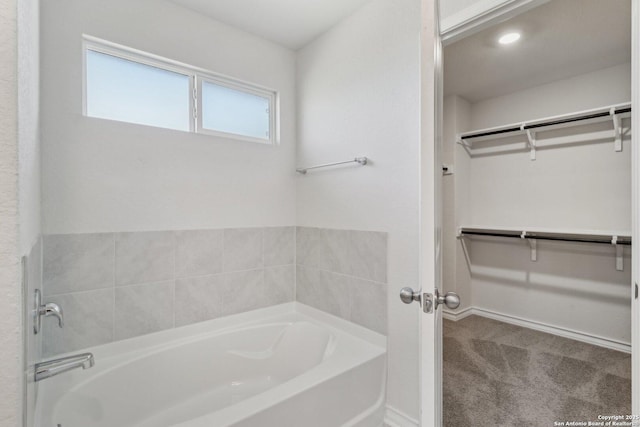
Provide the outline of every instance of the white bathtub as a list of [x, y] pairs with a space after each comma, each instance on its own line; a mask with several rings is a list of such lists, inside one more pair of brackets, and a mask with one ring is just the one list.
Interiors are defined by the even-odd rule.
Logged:
[[383, 421], [386, 368], [386, 341], [384, 336], [298, 303], [289, 303], [92, 348], [96, 363], [92, 369], [72, 371], [40, 382], [37, 426], [42, 427], [220, 427], [224, 426], [269, 427], [316, 427], [346, 426], [379, 427]]

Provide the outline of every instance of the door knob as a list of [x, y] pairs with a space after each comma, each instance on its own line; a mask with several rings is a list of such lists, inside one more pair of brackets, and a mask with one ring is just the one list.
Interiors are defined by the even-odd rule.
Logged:
[[423, 310], [426, 313], [432, 313], [434, 309], [437, 309], [440, 304], [444, 304], [447, 308], [451, 309], [455, 309], [459, 307], [460, 303], [460, 298], [456, 293], [452, 292], [448, 292], [441, 296], [436, 288], [434, 294], [426, 293], [425, 296], [425, 300]]
[[455, 309], [459, 307], [460, 303], [460, 297], [456, 293], [452, 292], [448, 292], [443, 295], [439, 295], [436, 290], [436, 306], [440, 304], [444, 304], [447, 308], [451, 309]]
[[411, 302], [416, 301], [420, 302], [421, 298], [420, 291], [415, 292], [412, 288], [408, 287], [405, 287], [401, 289], [400, 294], [400, 299], [401, 299], [403, 303], [408, 304], [413, 303]]

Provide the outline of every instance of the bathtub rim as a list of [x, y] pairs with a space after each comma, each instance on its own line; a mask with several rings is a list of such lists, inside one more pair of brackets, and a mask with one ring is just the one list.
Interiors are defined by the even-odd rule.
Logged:
[[[96, 365], [103, 359], [107, 362], [106, 370], [94, 373], [89, 371], [75, 371], [48, 380], [48, 384], [41, 384], [40, 396], [38, 400], [37, 421], [46, 420], [52, 416], [55, 406], [64, 394], [122, 365], [151, 354], [204, 339], [213, 339], [217, 336], [267, 325], [292, 323], [299, 321], [309, 321], [327, 328], [332, 335], [346, 339], [349, 344], [356, 342], [356, 347], [362, 346], [368, 354], [367, 358], [356, 363], [340, 361], [341, 370], [333, 371], [332, 362], [328, 371], [327, 365], [318, 370], [326, 373], [322, 375], [314, 374], [315, 380], [307, 381], [308, 371], [293, 379], [289, 385], [282, 384], [277, 387], [285, 392], [283, 399], [305, 391], [315, 385], [353, 369], [365, 362], [380, 357], [387, 358], [386, 337], [376, 332], [330, 314], [298, 302], [290, 302], [278, 305], [176, 328], [105, 344], [81, 350], [93, 352], [96, 357]], [[266, 401], [274, 400], [266, 390], [267, 396], [248, 398], [253, 402], [263, 402], [257, 407], [267, 407]], [[384, 385], [380, 398], [384, 399]], [[221, 410], [229, 412], [228, 407]], [[383, 374], [386, 380], [386, 368]]]
[[327, 325], [340, 332], [345, 333], [387, 351], [387, 337], [379, 333], [331, 314], [296, 301], [259, 309], [177, 327], [90, 347], [59, 354], [42, 360], [49, 360], [72, 355], [81, 352], [92, 352], [96, 358], [96, 363], [99, 363], [98, 356], [102, 359], [129, 356], [139, 352], [159, 351], [173, 346], [211, 337], [246, 328], [253, 327], [268, 323], [283, 323], [282, 319], [276, 319], [288, 314], [292, 315], [299, 314]]

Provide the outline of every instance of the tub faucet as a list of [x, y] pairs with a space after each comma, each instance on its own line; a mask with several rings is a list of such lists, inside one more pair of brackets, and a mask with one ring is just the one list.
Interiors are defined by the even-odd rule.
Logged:
[[35, 364], [35, 382], [43, 380], [74, 369], [82, 367], [84, 370], [94, 366], [94, 357], [92, 353], [84, 353], [76, 355], [61, 358], [47, 361]]
[[34, 296], [34, 309], [33, 313], [34, 321], [34, 333], [38, 334], [41, 328], [42, 317], [47, 317], [52, 316], [56, 318], [58, 322], [58, 325], [61, 329], [64, 325], [64, 317], [62, 308], [58, 305], [54, 303], [41, 304], [41, 292], [36, 288]]
[[64, 319], [63, 312], [61, 307], [54, 303], [47, 303], [40, 306], [39, 311], [39, 316], [50, 317], [48, 316], [53, 316], [57, 318], [58, 324], [61, 329], [64, 325]]

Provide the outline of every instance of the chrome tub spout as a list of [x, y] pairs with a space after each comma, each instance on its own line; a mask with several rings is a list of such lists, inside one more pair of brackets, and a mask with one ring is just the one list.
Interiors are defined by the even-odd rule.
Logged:
[[94, 357], [92, 353], [84, 353], [76, 355], [70, 356], [52, 360], [42, 362], [35, 365], [35, 382], [49, 378], [68, 371], [78, 368], [88, 369], [94, 366]]

